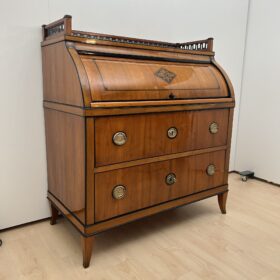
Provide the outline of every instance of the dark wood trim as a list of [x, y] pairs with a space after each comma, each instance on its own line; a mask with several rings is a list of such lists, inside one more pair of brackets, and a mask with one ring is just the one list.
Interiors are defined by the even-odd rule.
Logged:
[[84, 227], [83, 223], [79, 220], [75, 214], [73, 213], [67, 208], [54, 196], [49, 192], [48, 193], [48, 197], [47, 197], [64, 216], [74, 225], [77, 230], [83, 234], [84, 234]]
[[93, 171], [94, 170], [95, 150], [94, 142], [93, 142], [95, 130], [94, 123], [94, 118], [86, 118], [86, 193], [85, 191], [86, 197], [85, 196], [86, 206], [86, 214], [87, 212], [86, 221], [86, 225], [95, 223], [94, 222], [95, 211], [94, 202], [94, 177], [95, 175]]
[[[231, 144], [230, 146], [232, 134], [233, 119], [234, 115], [234, 110], [232, 107], [229, 111], [228, 126], [228, 131], [227, 140], [228, 146], [225, 157], [225, 170], [227, 171], [229, 170], [230, 158]], [[225, 181], [229, 180], [228, 179], [228, 175], [229, 174], [225, 173]]]

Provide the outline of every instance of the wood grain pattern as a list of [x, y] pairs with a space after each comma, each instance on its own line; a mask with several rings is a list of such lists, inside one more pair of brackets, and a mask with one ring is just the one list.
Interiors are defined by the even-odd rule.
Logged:
[[79, 55], [74, 47], [70, 45], [69, 47], [68, 45], [68, 51], [71, 56], [76, 67], [77, 73], [79, 76], [80, 83], [83, 94], [83, 103], [85, 107], [90, 107], [91, 101], [92, 101], [91, 97], [90, 88], [86, 71], [85, 70]]
[[[170, 99], [171, 94], [177, 98], [199, 98], [222, 97], [228, 96], [227, 86], [224, 80], [219, 73], [216, 68], [210, 65], [180, 64], [181, 65], [168, 62], [162, 63], [148, 62], [143, 60], [121, 59], [102, 59], [91, 56], [81, 58], [88, 74], [91, 91], [92, 100], [98, 101], [127, 100], [143, 100]], [[175, 75], [175, 78], [169, 83], [158, 77], [154, 74], [161, 68]]]
[[90, 262], [92, 253], [94, 238], [94, 236], [88, 237], [86, 237], [81, 235], [81, 239], [83, 255], [83, 267], [85, 268], [89, 267]]
[[47, 157], [48, 183], [48, 190], [69, 209], [84, 223], [85, 221], [85, 141], [84, 134], [85, 127], [83, 118], [73, 115], [67, 114], [49, 109], [45, 109], [45, 123], [46, 135]]
[[44, 95], [44, 100], [73, 105], [83, 106], [83, 98], [80, 81], [73, 61], [65, 45], [65, 42], [61, 42], [56, 44], [51, 45], [42, 48], [43, 79]]
[[[95, 219], [97, 222], [140, 209], [171, 200], [217, 186], [224, 185], [224, 165], [225, 151], [219, 151], [217, 152], [193, 156], [166, 161], [127, 168], [96, 174], [95, 185]], [[123, 185], [126, 189], [126, 194], [124, 198], [120, 200], [113, 199], [112, 190], [116, 185]], [[166, 185], [166, 176], [171, 173], [175, 174], [177, 181], [172, 185]], [[206, 171], [208, 164], [214, 164], [216, 167], [216, 173], [212, 176], [207, 175]]]
[[220, 209], [222, 214], [226, 214], [226, 204], [228, 193], [228, 191], [225, 192], [220, 194], [218, 194], [218, 201]]
[[[207, 111], [200, 111], [159, 114], [150, 114], [134, 116], [125, 116], [105, 118], [98, 118], [95, 123], [96, 163], [97, 167], [110, 164], [138, 159], [188, 151], [205, 148], [225, 145], [227, 141], [228, 110], [211, 110]], [[113, 135], [119, 131], [124, 132], [127, 136], [127, 142], [122, 146], [115, 145], [112, 141]], [[214, 121], [218, 123], [219, 129], [218, 133], [212, 135], [209, 131], [209, 125]], [[173, 139], [168, 138], [167, 130], [172, 127], [176, 127], [178, 131], [177, 137]]]
[[95, 175], [93, 171], [94, 169], [95, 152], [94, 137], [94, 118], [87, 118], [85, 119], [86, 125], [86, 224], [93, 224], [94, 222], [95, 209], [94, 198], [94, 188], [95, 190], [94, 181], [94, 177]]

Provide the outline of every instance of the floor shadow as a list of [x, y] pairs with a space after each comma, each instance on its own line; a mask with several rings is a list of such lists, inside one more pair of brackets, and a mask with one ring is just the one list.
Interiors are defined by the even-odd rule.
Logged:
[[188, 223], [200, 218], [206, 214], [213, 213], [218, 213], [218, 208], [214, 208], [201, 202], [196, 203], [187, 205], [186, 206], [166, 211], [132, 222], [106, 231], [96, 235], [96, 245], [94, 250], [94, 254], [98, 254], [98, 252], [106, 252], [107, 250], [111, 250], [119, 246], [145, 238], [148, 236], [152, 237], [161, 231], [167, 230], [172, 227], [178, 227], [183, 223], [187, 226]]

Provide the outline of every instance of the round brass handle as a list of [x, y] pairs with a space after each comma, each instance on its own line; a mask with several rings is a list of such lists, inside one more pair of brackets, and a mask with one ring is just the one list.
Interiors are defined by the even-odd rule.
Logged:
[[117, 200], [123, 199], [124, 198], [126, 194], [126, 190], [125, 186], [121, 185], [118, 185], [114, 187], [112, 193], [113, 198]]
[[218, 124], [216, 122], [212, 122], [209, 126], [209, 129], [210, 133], [215, 134], [218, 132], [219, 128]]
[[177, 179], [176, 181], [176, 175], [173, 173], [171, 173], [167, 175], [165, 181], [166, 179], [166, 184], [169, 185], [174, 185], [172, 184], [176, 183]]
[[127, 141], [127, 135], [123, 132], [118, 132], [114, 134], [113, 137], [113, 143], [116, 145], [120, 146], [124, 145]]
[[210, 166], [209, 164], [206, 170], [206, 172], [209, 176], [213, 176], [215, 174], [216, 170], [216, 168], [214, 164], [210, 164]]
[[168, 129], [167, 134], [168, 138], [173, 139], [177, 136], [178, 132], [176, 128], [174, 127], [172, 127]]

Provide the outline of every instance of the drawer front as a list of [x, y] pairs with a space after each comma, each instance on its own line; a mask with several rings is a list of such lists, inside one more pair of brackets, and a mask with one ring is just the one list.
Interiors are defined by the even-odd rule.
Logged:
[[206, 148], [225, 145], [227, 141], [228, 113], [228, 109], [220, 109], [218, 110], [196, 111], [176, 112], [172, 113], [148, 114], [128, 116], [101, 117], [96, 119], [95, 126], [96, 166], [100, 166], [139, 159]]
[[179, 158], [171, 160], [116, 170], [96, 174], [95, 179], [95, 219], [97, 222], [154, 205], [194, 193], [211, 188], [226, 184], [224, 167], [225, 165], [225, 150], [216, 152], [203, 154], [194, 156]]

